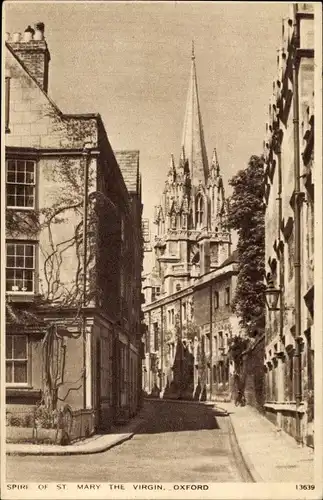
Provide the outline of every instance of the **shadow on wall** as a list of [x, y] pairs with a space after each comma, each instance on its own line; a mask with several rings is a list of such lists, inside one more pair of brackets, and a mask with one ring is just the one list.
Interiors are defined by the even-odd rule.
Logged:
[[193, 354], [190, 352], [189, 347], [180, 341], [178, 341], [176, 347], [175, 358], [170, 370], [172, 374], [171, 379], [167, 378], [166, 386], [164, 390], [163, 397], [165, 399], [175, 399], [191, 401], [191, 400], [198, 401], [206, 401], [207, 397], [206, 386], [202, 382], [200, 376], [196, 385], [194, 385], [194, 366], [195, 360]]

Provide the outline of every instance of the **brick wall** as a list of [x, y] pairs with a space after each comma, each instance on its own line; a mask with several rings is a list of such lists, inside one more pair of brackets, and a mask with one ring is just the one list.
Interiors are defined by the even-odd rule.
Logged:
[[46, 93], [48, 89], [48, 73], [50, 57], [46, 41], [44, 40], [32, 40], [28, 42], [10, 42], [10, 46], [25, 66], [29, 72], [36, 80]]

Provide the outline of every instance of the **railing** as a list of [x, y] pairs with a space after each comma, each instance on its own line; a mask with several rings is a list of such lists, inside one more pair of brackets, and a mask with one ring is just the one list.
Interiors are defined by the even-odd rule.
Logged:
[[68, 405], [62, 409], [51, 411], [44, 407], [27, 407], [19, 410], [11, 408], [6, 410], [7, 441], [12, 442], [22, 442], [62, 444], [68, 444], [79, 439], [86, 438], [93, 434], [95, 427], [95, 420], [96, 414], [95, 410], [86, 409], [72, 410]]
[[95, 410], [86, 409], [74, 410], [74, 411], [68, 408], [66, 408], [63, 413], [63, 423], [62, 427], [66, 434], [69, 442], [72, 442], [79, 439], [86, 438], [93, 434], [95, 427], [95, 418], [96, 414]]

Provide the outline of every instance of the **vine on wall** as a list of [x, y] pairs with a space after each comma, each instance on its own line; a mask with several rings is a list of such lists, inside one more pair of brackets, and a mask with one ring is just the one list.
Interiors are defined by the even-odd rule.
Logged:
[[[54, 189], [45, 199], [46, 206], [26, 212], [10, 209], [6, 209], [6, 229], [7, 237], [14, 238], [21, 235], [28, 239], [39, 239], [39, 246], [43, 261], [43, 270], [40, 282], [39, 292], [34, 303], [34, 313], [27, 310], [17, 315], [14, 307], [7, 302], [6, 313], [11, 322], [26, 326], [32, 322], [37, 323], [39, 310], [50, 307], [55, 310], [57, 316], [68, 308], [74, 308], [76, 312], [73, 322], [79, 325], [84, 296], [83, 283], [84, 268], [83, 263], [83, 208], [85, 157], [74, 159], [63, 156], [49, 166], [42, 165], [42, 174]], [[49, 410], [55, 410], [59, 401], [58, 392], [65, 380], [65, 340], [58, 335], [56, 323], [48, 320], [44, 328], [45, 333], [42, 345], [44, 391], [42, 404]], [[89, 168], [89, 186], [87, 228], [87, 259], [86, 266], [88, 277], [84, 300], [88, 303], [102, 294], [97, 282], [95, 269], [97, 253], [97, 226], [99, 217], [103, 217], [107, 210], [111, 210], [111, 206], [104, 194], [96, 189], [95, 173]], [[68, 120], [58, 116], [55, 110], [48, 114], [53, 118], [54, 124], [64, 138], [61, 143], [68, 143], [70, 147], [83, 146], [85, 141], [94, 136], [94, 121], [85, 123], [78, 120]], [[71, 270], [70, 277], [63, 277], [63, 263], [73, 251], [75, 269]], [[64, 231], [59, 231], [59, 225], [64, 225]]]

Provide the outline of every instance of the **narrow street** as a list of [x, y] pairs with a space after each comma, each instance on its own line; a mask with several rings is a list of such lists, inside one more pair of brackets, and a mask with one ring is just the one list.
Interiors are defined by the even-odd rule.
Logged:
[[235, 442], [230, 429], [229, 417], [222, 416], [213, 409], [202, 404], [149, 401], [149, 420], [133, 438], [114, 448], [100, 454], [77, 456], [7, 456], [7, 482], [13, 482], [171, 482], [240, 482], [249, 480], [237, 452]]

